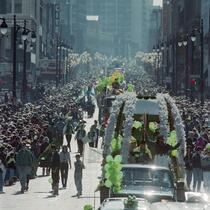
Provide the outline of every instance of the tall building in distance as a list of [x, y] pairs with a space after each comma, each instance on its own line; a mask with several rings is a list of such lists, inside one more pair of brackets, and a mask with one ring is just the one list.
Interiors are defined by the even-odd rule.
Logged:
[[[151, 51], [156, 44], [160, 42], [161, 42], [163, 36], [162, 33], [162, 7], [158, 6], [153, 6], [150, 19], [149, 34], [149, 38], [148, 47], [150, 51]], [[146, 37], [145, 38], [146, 40]]]
[[129, 57], [133, 55], [138, 51], [149, 51], [149, 41], [150, 19], [152, 11], [153, 5], [153, 0], [109, 0], [103, 1], [93, 0], [89, 0], [87, 6], [87, 15], [98, 16], [98, 21], [88, 21], [87, 26], [87, 36], [86, 40], [87, 48], [93, 51], [97, 51], [108, 54], [114, 56], [122, 56]]
[[86, 50], [85, 42], [86, 30], [87, 21], [86, 23], [87, 8], [87, 5], [88, 1], [86, 0], [70, 0], [71, 8], [71, 31], [71, 44], [75, 52], [80, 53], [81, 53]]

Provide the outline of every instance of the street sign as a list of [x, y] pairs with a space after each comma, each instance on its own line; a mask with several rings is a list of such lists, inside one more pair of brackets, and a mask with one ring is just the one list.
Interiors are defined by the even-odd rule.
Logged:
[[172, 83], [172, 81], [171, 77], [167, 76], [165, 79], [165, 82], [168, 83]]
[[55, 6], [56, 13], [55, 11], [55, 30], [57, 34], [59, 31], [60, 17], [60, 6], [61, 5], [57, 4]]
[[193, 74], [191, 75], [190, 76], [191, 79], [195, 79], [200, 78], [200, 75]]

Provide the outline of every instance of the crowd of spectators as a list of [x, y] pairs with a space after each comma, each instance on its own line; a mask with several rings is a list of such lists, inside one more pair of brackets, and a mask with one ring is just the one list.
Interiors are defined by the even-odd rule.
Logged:
[[[8, 100], [4, 103], [0, 105], [0, 176], [0, 184], [1, 188], [0, 191], [3, 191], [2, 186], [4, 185], [11, 185], [16, 181], [16, 177], [18, 177], [18, 171], [16, 167], [16, 156], [17, 154], [23, 146], [28, 148], [32, 153], [33, 162], [31, 178], [35, 178], [37, 175], [37, 170], [38, 166], [43, 166], [43, 175], [49, 172], [46, 162], [48, 160], [43, 161], [40, 158], [50, 143], [55, 142], [60, 146], [62, 145], [63, 138], [59, 139], [60, 123], [61, 120], [65, 125], [66, 116], [71, 116], [72, 121], [76, 122], [80, 120], [80, 102], [79, 97], [83, 88], [85, 86], [84, 82], [76, 82], [61, 88], [57, 89], [51, 86], [46, 86], [42, 97], [37, 99], [34, 103], [28, 103], [24, 105], [20, 103], [14, 105]], [[70, 141], [68, 146], [70, 147]]]

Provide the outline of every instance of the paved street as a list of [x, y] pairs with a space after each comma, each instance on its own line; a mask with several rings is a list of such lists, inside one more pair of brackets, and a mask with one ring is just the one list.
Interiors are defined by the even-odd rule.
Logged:
[[[58, 197], [52, 197], [50, 192], [51, 190], [51, 186], [48, 181], [49, 177], [39, 177], [30, 181], [30, 190], [24, 194], [19, 194], [20, 186], [19, 182], [13, 186], [4, 188], [5, 194], [0, 195], [0, 210], [11, 210], [13, 209], [18, 210], [22, 210], [26, 208], [30, 210], [46, 209], [53, 210], [61, 209], [64, 210], [78, 210], [83, 209], [84, 205], [88, 203], [94, 205], [94, 192], [98, 184], [98, 176], [100, 176], [100, 157], [99, 153], [91, 150], [86, 145], [85, 152], [85, 163], [86, 169], [84, 170], [83, 183], [83, 194], [80, 199], [71, 196], [76, 195], [76, 191], [73, 178], [74, 168], [70, 169], [68, 180], [68, 185], [66, 190], [60, 189]], [[72, 149], [73, 151], [71, 155], [72, 159], [72, 165], [73, 165], [75, 153], [77, 150], [76, 143], [73, 139], [72, 143], [73, 147]], [[90, 126], [94, 119], [84, 119], [88, 122], [86, 127], [88, 131]], [[99, 194], [97, 191], [96, 195], [96, 206], [100, 205], [99, 204]], [[38, 174], [42, 174], [40, 170]]]

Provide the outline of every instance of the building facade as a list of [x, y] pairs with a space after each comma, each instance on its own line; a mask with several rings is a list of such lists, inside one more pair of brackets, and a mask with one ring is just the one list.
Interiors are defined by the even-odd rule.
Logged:
[[[210, 1], [206, 0], [201, 0], [201, 17], [203, 20], [204, 38], [204, 72], [206, 80], [205, 81], [205, 86], [207, 90], [206, 92], [208, 93], [210, 89]], [[209, 98], [210, 98], [210, 94], [207, 94]]]
[[[36, 69], [38, 68], [39, 60], [39, 47], [40, 43], [39, 34], [40, 34], [39, 21], [40, 8], [41, 2], [38, 0], [0, 0], [0, 16], [6, 19], [6, 23], [8, 24], [8, 32], [6, 36], [0, 38], [1, 45], [0, 50], [0, 71], [1, 77], [5, 80], [8, 88], [11, 88], [11, 83], [8, 81], [12, 81], [12, 77], [13, 51], [13, 33], [14, 19], [14, 15], [16, 15], [17, 25], [24, 27], [24, 20], [26, 20], [26, 26], [27, 28], [36, 32], [37, 38], [36, 43], [32, 44], [30, 38], [27, 39], [26, 62], [26, 66], [28, 86], [32, 86], [34, 81], [35, 81], [33, 77], [36, 75]], [[20, 48], [19, 45], [22, 41], [21, 40], [21, 31], [20, 29], [17, 35], [17, 44], [16, 48], [17, 52], [17, 87], [21, 87], [21, 83], [23, 68], [23, 49]], [[33, 46], [33, 49], [30, 47]]]
[[[166, 68], [164, 73], [165, 79], [165, 83], [169, 88], [173, 90], [174, 94], [185, 94], [192, 95], [199, 97], [199, 93], [200, 89], [199, 85], [200, 83], [201, 62], [201, 57], [200, 36], [199, 32], [201, 28], [201, 11], [202, 13], [201, 2], [203, 1], [191, 0], [164, 0], [163, 3], [163, 41], [165, 46], [164, 51], [164, 64]], [[197, 80], [197, 85], [196, 90], [192, 93], [192, 80]], [[195, 34], [196, 36], [196, 41], [192, 43], [191, 37]], [[208, 18], [205, 14], [204, 19]]]
[[88, 21], [87, 26], [87, 31], [86, 42], [87, 48], [94, 52], [97, 51], [110, 55], [115, 56], [131, 57], [138, 51], [149, 51], [149, 40], [150, 20], [153, 4], [153, 0], [129, 0], [131, 1], [123, 0], [109, 0], [103, 1], [93, 0], [89, 0], [87, 6], [87, 15], [92, 16], [98, 16], [98, 21]]

